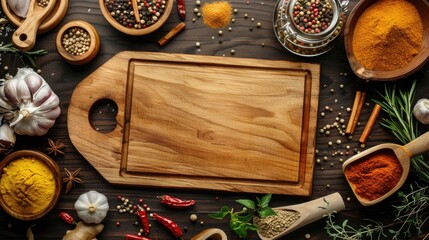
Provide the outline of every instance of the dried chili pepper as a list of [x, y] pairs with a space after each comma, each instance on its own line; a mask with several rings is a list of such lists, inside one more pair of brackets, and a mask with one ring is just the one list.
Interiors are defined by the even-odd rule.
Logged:
[[71, 215], [65, 212], [60, 212], [59, 215], [60, 219], [64, 221], [69, 224], [76, 224], [76, 223]]
[[126, 234], [125, 236], [125, 240], [150, 240], [152, 239], [148, 238], [141, 236], [129, 234]]
[[138, 215], [140, 220], [142, 224], [143, 229], [143, 233], [146, 235], [148, 235], [150, 231], [150, 227], [147, 215], [147, 213], [145, 209], [139, 206], [138, 207]]
[[187, 208], [195, 204], [197, 202], [194, 200], [184, 200], [167, 195], [162, 195], [164, 196], [158, 197], [161, 199], [161, 203], [163, 203], [170, 207], [180, 209]]
[[184, 0], [177, 0], [177, 8], [179, 16], [181, 20], [185, 20], [186, 16], [186, 13]]
[[176, 238], [180, 238], [182, 235], [183, 234], [181, 229], [180, 228], [175, 222], [170, 219], [159, 215], [155, 213], [150, 214], [155, 218], [155, 220], [163, 225], [170, 230], [170, 231]]

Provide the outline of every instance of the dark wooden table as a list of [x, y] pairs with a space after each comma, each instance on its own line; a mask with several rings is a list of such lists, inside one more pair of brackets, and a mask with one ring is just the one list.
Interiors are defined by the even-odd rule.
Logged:
[[[37, 59], [37, 65], [42, 71], [42, 75], [60, 98], [62, 112], [55, 125], [44, 137], [18, 137], [15, 149], [31, 149], [43, 151], [47, 146], [47, 138], [60, 139], [66, 146], [64, 155], [54, 157], [61, 169], [67, 168], [71, 170], [81, 168], [81, 177], [85, 183], [77, 186], [67, 194], [62, 194], [56, 208], [43, 218], [34, 222], [21, 222], [0, 211], [0, 239], [26, 239], [25, 234], [27, 228], [32, 224], [35, 239], [61, 239], [65, 232], [72, 227], [59, 220], [58, 215], [59, 211], [66, 211], [77, 217], [73, 205], [79, 195], [90, 190], [98, 190], [109, 198], [110, 210], [104, 223], [105, 228], [98, 239], [123, 239], [126, 233], [138, 233], [139, 227], [133, 225], [137, 218], [128, 214], [119, 214], [115, 207], [119, 204], [116, 196], [121, 195], [133, 201], [143, 198], [152, 210], [176, 220], [179, 225], [187, 228], [183, 238], [189, 239], [204, 229], [215, 227], [223, 229], [231, 240], [239, 238], [230, 230], [228, 221], [213, 220], [206, 215], [217, 210], [224, 205], [239, 207], [234, 201], [241, 198], [252, 198], [262, 195], [247, 193], [235, 193], [216, 191], [202, 191], [116, 186], [108, 183], [77, 151], [70, 142], [67, 129], [67, 110], [73, 90], [79, 82], [117, 53], [125, 50], [176, 53], [215, 56], [231, 56], [237, 58], [253, 58], [321, 63], [321, 76], [319, 112], [324, 112], [326, 106], [334, 110], [323, 117], [318, 116], [318, 129], [334, 122], [339, 111], [346, 121], [349, 115], [345, 108], [351, 107], [356, 90], [364, 89], [370, 94], [367, 99], [368, 105], [364, 107], [354, 138], [350, 140], [334, 132], [328, 136], [317, 134], [317, 158], [322, 159], [326, 156], [328, 160], [315, 165], [312, 196], [308, 197], [273, 195], [272, 207], [300, 203], [335, 192], [340, 192], [345, 200], [346, 209], [337, 215], [337, 222], [348, 218], [353, 226], [358, 226], [365, 217], [388, 223], [393, 222], [393, 212], [390, 200], [373, 207], [363, 207], [357, 202], [345, 180], [341, 170], [340, 157], [332, 157], [332, 153], [338, 150], [344, 151], [346, 145], [361, 150], [358, 139], [371, 112], [373, 103], [369, 99], [378, 97], [375, 91], [383, 89], [383, 83], [366, 82], [354, 76], [348, 64], [342, 39], [338, 40], [333, 50], [321, 56], [310, 58], [298, 57], [285, 50], [275, 37], [272, 24], [275, 1], [231, 0], [232, 7], [239, 10], [231, 32], [224, 28], [221, 45], [218, 41], [218, 31], [205, 26], [199, 18], [193, 24], [195, 0], [186, 0], [187, 9], [186, 30], [161, 49], [156, 42], [180, 21], [175, 8], [170, 17], [163, 27], [154, 33], [142, 37], [128, 36], [118, 31], [108, 24], [102, 15], [97, 0], [71, 0], [66, 17], [55, 29], [38, 37], [35, 49], [45, 49], [49, 53]], [[79, 19], [89, 22], [95, 26], [101, 36], [101, 50], [95, 60], [85, 66], [72, 66], [61, 59], [55, 47], [55, 38], [60, 26], [70, 21]], [[197, 200], [197, 205], [188, 210], [182, 211], [171, 210], [161, 205], [156, 197], [166, 193]], [[429, 96], [429, 63], [420, 71], [411, 77], [398, 81], [399, 86], [407, 90], [414, 79], [418, 79], [418, 87], [416, 99]], [[305, 239], [305, 234], [310, 234], [312, 239], [329, 239], [324, 229], [325, 221], [319, 220], [288, 235], [283, 239]], [[366, 145], [368, 147], [381, 143], [394, 141], [393, 136], [379, 125], [376, 125]], [[7, 74], [3, 66], [8, 66], [8, 72], [14, 75], [17, 67], [23, 66], [15, 56], [3, 53], [1, 59], [1, 75]], [[150, 236], [154, 239], [173, 239], [172, 235], [158, 223], [153, 222]], [[195, 224], [188, 219], [191, 213], [196, 213], [199, 219]], [[428, 232], [428, 226], [424, 233], [413, 239], [422, 239]], [[248, 239], [257, 239], [257, 233], [251, 232]], [[256, 22], [261, 22], [262, 28], [256, 28]], [[357, 0], [350, 2], [350, 9], [354, 6]], [[200, 49], [195, 46], [196, 41], [201, 43]], [[339, 146], [335, 143], [339, 138], [342, 142]], [[235, 49], [235, 55], [230, 54], [231, 49]], [[10, 36], [3, 36], [6, 43]], [[334, 142], [333, 146], [327, 145], [330, 141]], [[116, 226], [116, 222], [120, 222], [120, 226]], [[245, 13], [249, 16], [246, 20]]]

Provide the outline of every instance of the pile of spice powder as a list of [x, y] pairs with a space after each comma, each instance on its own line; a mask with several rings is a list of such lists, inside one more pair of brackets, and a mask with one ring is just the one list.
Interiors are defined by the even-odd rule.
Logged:
[[264, 218], [259, 218], [254, 221], [254, 223], [258, 228], [258, 232], [263, 236], [267, 238], [271, 238], [276, 236], [284, 231], [294, 223], [300, 218], [299, 212], [290, 210], [284, 210], [274, 209], [277, 215], [268, 216]]
[[19, 158], [9, 163], [3, 170], [0, 182], [0, 190], [1, 196], [6, 204], [15, 212], [23, 214], [35, 214], [40, 212], [47, 208], [54, 196], [55, 190], [56, 189], [54, 176], [48, 166], [38, 159], [28, 158]]
[[131, 1], [125, 0], [105, 0], [105, 5], [110, 14], [117, 22], [126, 27], [131, 28], [137, 28], [135, 29], [145, 28], [157, 22], [160, 17], [164, 12], [166, 5], [167, 0], [137, 0], [140, 18], [140, 22], [136, 22], [136, 21]]
[[370, 154], [352, 163], [345, 168], [345, 176], [353, 186], [354, 191], [362, 198], [369, 200], [374, 200], [382, 196], [396, 186], [402, 174], [403, 169], [396, 156], [392, 150], [387, 149], [385, 150], [380, 150]]
[[228, 2], [224, 1], [215, 1], [217, 2], [208, 3], [204, 4], [202, 8], [202, 15], [204, 24], [211, 28], [221, 28], [225, 27], [230, 23], [232, 16], [232, 8], [230, 4]]
[[423, 25], [419, 13], [413, 4], [405, 0], [379, 0], [367, 8], [359, 18], [355, 27], [352, 42], [352, 46], [353, 52], [357, 60], [367, 69], [387, 71], [401, 68], [408, 64], [418, 53], [422, 45], [423, 39]]

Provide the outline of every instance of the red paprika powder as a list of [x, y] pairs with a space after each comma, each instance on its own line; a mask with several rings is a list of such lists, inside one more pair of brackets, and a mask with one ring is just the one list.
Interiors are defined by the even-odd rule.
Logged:
[[366, 200], [374, 200], [382, 196], [396, 186], [402, 174], [403, 169], [394, 152], [390, 149], [384, 149], [375, 152], [363, 157], [363, 158], [352, 163], [345, 168], [345, 175], [348, 180], [353, 186], [355, 193]]

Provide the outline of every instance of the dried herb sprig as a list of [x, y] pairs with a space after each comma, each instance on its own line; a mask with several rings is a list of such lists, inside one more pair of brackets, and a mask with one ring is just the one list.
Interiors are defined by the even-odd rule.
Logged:
[[12, 43], [10, 43], [0, 46], [0, 52], [10, 52], [18, 56], [22, 63], [25, 65], [25, 63], [24, 59], [28, 60], [32, 67], [37, 67], [35, 62], [33, 58], [39, 56], [41, 56], [47, 54], [47, 51], [43, 50], [32, 51], [26, 52], [20, 50], [15, 47], [14, 47]]
[[276, 214], [270, 206], [269, 208], [269, 203], [271, 200], [272, 194], [268, 194], [261, 198], [256, 198], [257, 202], [247, 199], [240, 199], [235, 201], [239, 203], [244, 206], [242, 211], [234, 212], [234, 209], [227, 206], [223, 206], [219, 211], [215, 213], [209, 214], [209, 216], [215, 219], [222, 219], [229, 215], [230, 217], [230, 226], [233, 231], [241, 238], [246, 239], [249, 230], [257, 231], [257, 228], [252, 222], [254, 215], [262, 218]]

